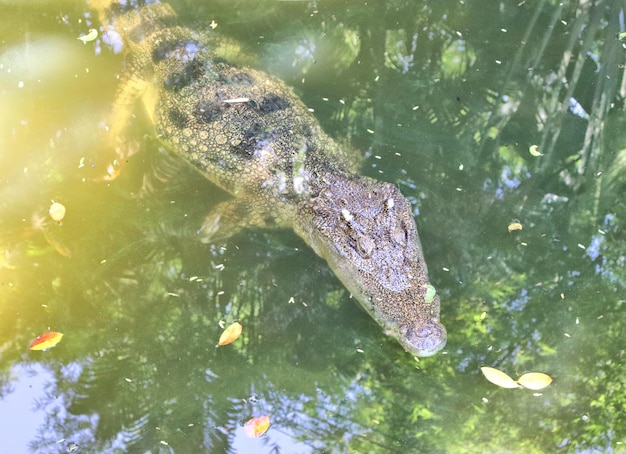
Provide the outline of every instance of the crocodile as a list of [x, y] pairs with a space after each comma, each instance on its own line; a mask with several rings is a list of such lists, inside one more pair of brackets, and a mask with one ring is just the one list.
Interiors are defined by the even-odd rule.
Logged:
[[203, 241], [209, 242], [220, 236], [229, 236], [245, 227], [284, 227], [293, 229], [330, 267], [345, 286], [388, 335], [396, 339], [407, 352], [420, 357], [434, 355], [446, 345], [446, 330], [439, 320], [440, 300], [428, 278], [428, 273], [410, 204], [395, 185], [359, 175], [357, 165], [348, 150], [324, 132], [313, 114], [286, 83], [262, 71], [234, 64], [215, 54], [211, 37], [212, 30], [194, 30], [180, 24], [172, 6], [157, 1], [91, 0], [91, 6], [98, 14], [104, 41], [122, 45], [127, 59], [109, 123], [109, 137], [122, 137], [137, 102], [142, 100], [159, 140], [167, 149], [190, 163], [209, 180], [233, 196], [211, 210], [198, 232]]

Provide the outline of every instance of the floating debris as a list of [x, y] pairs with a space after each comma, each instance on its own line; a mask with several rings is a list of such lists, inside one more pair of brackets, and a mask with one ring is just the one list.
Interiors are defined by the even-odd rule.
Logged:
[[49, 214], [52, 219], [57, 222], [58, 222], [62, 221], [65, 216], [66, 212], [66, 207], [62, 204], [58, 202], [53, 202], [49, 209]]
[[227, 345], [233, 342], [241, 335], [242, 331], [242, 325], [238, 322], [234, 322], [224, 330], [220, 337], [217, 345], [222, 346]]
[[544, 388], [551, 384], [553, 380], [551, 377], [546, 374], [537, 372], [530, 372], [522, 375], [517, 381], [519, 384], [525, 388], [533, 390], [539, 390]]
[[82, 41], [85, 45], [88, 42], [94, 41], [98, 36], [98, 31], [95, 29], [89, 29], [88, 34], [79, 36], [77, 39]]
[[496, 385], [505, 388], [524, 388], [532, 390], [539, 390], [544, 388], [551, 384], [553, 380], [549, 375], [538, 372], [531, 372], [523, 374], [517, 381], [512, 378], [502, 371], [489, 367], [481, 367], [481, 371], [487, 380]]
[[59, 343], [63, 336], [63, 333], [57, 332], [47, 332], [38, 336], [33, 340], [29, 346], [29, 350], [45, 350], [54, 346]]
[[519, 388], [520, 386], [517, 382], [505, 373], [501, 371], [494, 368], [488, 367], [481, 367], [481, 371], [487, 380], [496, 385], [505, 388]]
[[523, 228], [522, 224], [518, 222], [513, 222], [509, 224], [507, 228], [508, 230], [508, 232], [514, 232], [512, 231], [522, 230]]
[[266, 416], [254, 417], [247, 421], [244, 425], [244, 431], [247, 437], [252, 438], [256, 438], [261, 436], [266, 433], [270, 426], [270, 416]]

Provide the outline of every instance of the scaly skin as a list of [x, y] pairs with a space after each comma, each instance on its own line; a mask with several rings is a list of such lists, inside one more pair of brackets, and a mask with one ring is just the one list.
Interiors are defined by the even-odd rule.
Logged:
[[410, 205], [395, 186], [357, 175], [349, 153], [326, 134], [299, 98], [281, 81], [263, 72], [232, 65], [215, 56], [210, 37], [179, 26], [174, 12], [169, 5], [158, 3], [141, 6], [122, 6], [114, 0], [92, 0], [92, 6], [98, 11], [108, 40], [122, 39], [128, 56], [127, 71], [122, 80], [110, 125], [112, 137], [121, 137], [137, 99], [143, 99], [158, 136], [167, 147], [193, 165], [210, 180], [234, 196], [211, 211], [201, 229], [205, 242], [229, 235], [243, 227], [290, 227], [323, 258], [371, 316], [410, 353], [420, 356], [433, 355], [445, 346], [446, 331], [439, 321], [439, 297], [433, 294]]

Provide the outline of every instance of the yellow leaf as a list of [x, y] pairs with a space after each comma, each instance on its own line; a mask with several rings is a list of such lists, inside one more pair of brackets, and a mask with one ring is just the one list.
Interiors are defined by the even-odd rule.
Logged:
[[242, 332], [242, 325], [238, 322], [234, 322], [226, 328], [220, 337], [218, 342], [218, 346], [221, 346], [229, 344], [235, 341], [239, 337]]
[[62, 337], [63, 337], [63, 333], [57, 332], [47, 332], [40, 335], [30, 343], [29, 348], [31, 350], [44, 350], [52, 347], [59, 343]]
[[513, 222], [509, 224], [508, 228], [508, 232], [510, 232], [518, 230], [522, 230], [523, 228], [522, 224], [518, 222]]
[[249, 419], [244, 425], [244, 431], [247, 437], [252, 438], [260, 437], [269, 429], [270, 423], [270, 416], [262, 416]]
[[542, 373], [533, 372], [524, 374], [518, 379], [518, 383], [525, 388], [533, 390], [538, 390], [542, 389], [546, 387], [552, 383], [552, 378], [546, 374]]
[[543, 153], [540, 152], [537, 145], [533, 145], [529, 147], [529, 152], [532, 156], [536, 157], [543, 156]]
[[80, 36], [77, 39], [82, 41], [85, 45], [88, 42], [95, 40], [98, 36], [98, 31], [95, 29], [89, 29], [89, 30], [88, 34]]
[[505, 373], [499, 370], [489, 367], [481, 367], [481, 371], [487, 380], [496, 385], [505, 388], [519, 388], [518, 383]]
[[66, 213], [66, 209], [64, 205], [58, 202], [53, 202], [49, 209], [49, 214], [52, 219], [57, 222], [60, 222], [64, 217]]

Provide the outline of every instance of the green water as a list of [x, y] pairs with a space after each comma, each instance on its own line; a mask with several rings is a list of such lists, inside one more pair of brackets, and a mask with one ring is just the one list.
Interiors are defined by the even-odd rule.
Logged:
[[[365, 314], [320, 259], [290, 231], [247, 231], [210, 246], [200, 243], [195, 232], [210, 208], [227, 196], [161, 148], [139, 108], [126, 143], [137, 152], [121, 163], [119, 177], [107, 180], [107, 166], [115, 156], [102, 137], [124, 59], [99, 40], [85, 44], [75, 38], [97, 26], [84, 2], [2, 1], [0, 71], [0, 452], [143, 452], [210, 453], [626, 452], [625, 228], [626, 139], [623, 78], [626, 49], [618, 39], [624, 6], [619, 2], [492, 1], [261, 1], [172, 2], [187, 27], [208, 28], [213, 20], [237, 58], [285, 79], [314, 111], [324, 128], [339, 140], [365, 153], [364, 173], [397, 184], [413, 204], [432, 281], [442, 298], [442, 321], [450, 334], [446, 350], [417, 362]], [[484, 379], [481, 366], [495, 367], [516, 378], [526, 372], [543, 372], [554, 379], [545, 390], [502, 389]], [[48, 330], [65, 333], [59, 345], [44, 352], [27, 350], [32, 339]], [[273, 424], [263, 437], [247, 438], [242, 425], [251, 417], [269, 415]], [[244, 326], [242, 337], [229, 346], [214, 348], [224, 325], [236, 320]], [[54, 200], [68, 209], [61, 223], [50, 220], [47, 211]], [[522, 231], [507, 232], [515, 219], [523, 225]], [[534, 144], [544, 156], [530, 155]]]

